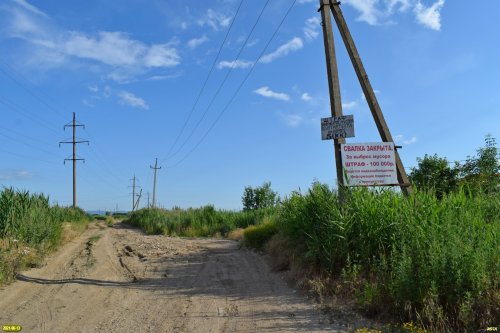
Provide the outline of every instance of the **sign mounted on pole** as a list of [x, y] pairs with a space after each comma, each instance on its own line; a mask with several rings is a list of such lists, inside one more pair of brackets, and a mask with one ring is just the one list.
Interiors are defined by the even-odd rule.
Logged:
[[394, 143], [390, 142], [380, 142], [376, 143], [367, 143], [341, 144], [341, 151], [344, 175], [344, 184], [347, 186], [395, 186], [399, 185], [397, 174], [397, 168], [395, 160], [395, 152]]
[[354, 122], [353, 115], [347, 115], [345, 116], [335, 117], [321, 118], [321, 130], [322, 140], [329, 140], [341, 138], [345, 138], [354, 137]]

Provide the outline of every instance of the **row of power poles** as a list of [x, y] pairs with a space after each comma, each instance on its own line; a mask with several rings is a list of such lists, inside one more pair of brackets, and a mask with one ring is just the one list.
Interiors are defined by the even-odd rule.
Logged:
[[[142, 188], [138, 185], [135, 183], [138, 181], [135, 175], [134, 176], [131, 180], [132, 181], [132, 185], [128, 187], [132, 187], [132, 211], [135, 211], [139, 206], [140, 200], [142, 196]], [[147, 201], [148, 201], [147, 205], [148, 209], [150, 207], [156, 208], [156, 189], [157, 171], [162, 169], [162, 167], [158, 167], [157, 158], [156, 158], [154, 167], [150, 165], [150, 168], [154, 170], [153, 194], [152, 201], [152, 205], [150, 205], [149, 195], [149, 191], [147, 194]], [[140, 189], [138, 194], [135, 193], [137, 193], [136, 189]]]
[[[73, 112], [73, 117], [72, 121], [64, 126], [64, 130], [68, 127], [72, 127], [72, 138], [64, 141], [59, 141], [59, 147], [62, 144], [72, 144], [73, 154], [69, 157], [64, 160], [64, 164], [68, 161], [72, 161], [73, 169], [73, 207], [76, 208], [77, 207], [76, 184], [76, 167], [77, 161], [81, 161], [85, 162], [85, 159], [77, 157], [76, 150], [77, 144], [85, 143], [89, 144], [89, 140], [84, 140], [77, 138], [76, 133], [76, 129], [79, 127], [85, 128], [85, 125], [77, 122], [75, 112]], [[142, 196], [142, 188], [136, 184], [137, 180], [136, 175], [131, 179], [132, 183], [132, 193], [132, 211], [136, 210], [139, 206], [140, 200]], [[156, 158], [154, 167], [150, 165], [150, 168], [154, 170], [154, 177], [153, 190], [152, 205], [150, 205], [149, 192], [147, 193], [148, 207], [156, 207], [156, 189], [157, 171], [162, 169], [162, 167], [158, 167], [158, 162]], [[139, 189], [139, 192], [137, 193], [136, 189]]]

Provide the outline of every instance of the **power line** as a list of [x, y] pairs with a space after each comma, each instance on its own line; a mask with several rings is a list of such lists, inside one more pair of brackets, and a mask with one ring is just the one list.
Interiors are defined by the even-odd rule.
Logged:
[[0, 136], [2, 136], [11, 140], [22, 144], [28, 147], [33, 148], [35, 149], [57, 157], [59, 157], [58, 155], [53, 152], [37, 147], [34, 146], [28, 143], [18, 139], [12, 137], [3, 133], [0, 133]]
[[232, 63], [223, 80], [217, 89], [215, 94], [212, 98], [204, 112], [199, 120], [188, 136], [181, 145], [171, 156], [172, 157], [178, 154], [185, 145], [194, 134], [196, 130], [204, 119], [212, 105], [222, 89], [228, 78], [234, 68], [237, 61], [241, 55], [249, 40], [253, 33], [270, 1], [271, 0], [267, 0], [258, 16], [256, 21], [252, 27], [247, 37], [239, 51], [235, 59]]
[[182, 135], [197, 105], [212, 73], [215, 67], [215, 66], [219, 59], [222, 49], [226, 42], [240, 9], [243, 2], [243, 0], [241, 0], [231, 23], [220, 46], [217, 54], [214, 60], [202, 86], [189, 113], [189, 114], [176, 138], [165, 156], [162, 160], [162, 162], [169, 158], [172, 151], [175, 146]]
[[3, 126], [0, 126], [0, 129], [10, 132], [16, 135], [24, 138], [34, 142], [43, 144], [52, 148], [54, 147], [54, 145], [45, 141], [41, 140], [38, 138], [34, 138], [26, 135], [22, 133], [11, 129]]
[[51, 126], [38, 119], [33, 117], [29, 112], [22, 111], [23, 108], [13, 102], [9, 100], [4, 97], [0, 96], [0, 104], [2, 104], [8, 108], [20, 114], [34, 122], [35, 122], [56, 134], [59, 134], [55, 129], [50, 127]]
[[[2, 72], [13, 81], [20, 87], [46, 107], [48, 109], [52, 111], [62, 118], [66, 118], [57, 110], [50, 105], [45, 101], [38, 96], [29, 88], [22, 83], [13, 76], [9, 74], [6, 70], [0, 67], [0, 71]], [[1, 63], [8, 67], [12, 71], [22, 78], [26, 81], [29, 82], [29, 80], [27, 79], [20, 73], [7, 63], [3, 61], [0, 60]]]
[[28, 156], [20, 154], [16, 152], [12, 152], [2, 149], [0, 149], [0, 153], [1, 152], [15, 156], [16, 156], [20, 158], [33, 161], [33, 160], [36, 161], [46, 163], [48, 164], [59, 165], [59, 164], [53, 161], [48, 161], [46, 160], [33, 158], [32, 156]]
[[183, 158], [173, 165], [172, 165], [167, 168], [172, 168], [177, 166], [180, 164], [192, 154], [208, 135], [212, 131], [215, 126], [232, 103], [243, 86], [253, 71], [256, 65], [260, 60], [264, 54], [286, 19], [294, 6], [297, 0], [293, 0], [292, 4], [288, 9], [284, 16], [259, 55], [257, 59], [251, 66], [249, 71], [228, 102], [219, 114], [218, 116], [209, 128], [197, 143]]
[[[94, 137], [93, 142], [93, 146], [90, 146], [90, 150], [91, 152], [106, 170], [106, 172], [114, 177], [117, 182], [122, 183], [123, 179], [127, 178], [125, 177], [120, 178], [113, 170], [113, 169], [104, 158], [101, 158], [101, 154], [98, 151], [96, 143], [97, 143], [97, 141]], [[93, 138], [88, 130], [84, 128], [84, 130], [91, 141]]]

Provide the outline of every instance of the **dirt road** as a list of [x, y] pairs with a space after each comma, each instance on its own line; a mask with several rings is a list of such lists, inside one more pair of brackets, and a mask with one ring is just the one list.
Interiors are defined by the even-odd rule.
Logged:
[[48, 260], [44, 267], [19, 273], [17, 282], [0, 289], [0, 325], [11, 324], [21, 325], [24, 332], [300, 332], [344, 331], [319, 311], [312, 301], [301, 295], [285, 283], [280, 274], [271, 272], [265, 260], [258, 254], [239, 248], [236, 242], [226, 240], [206, 239], [186, 239], [144, 235], [139, 231], [118, 224], [111, 228], [93, 224], [84, 234], [67, 244]]

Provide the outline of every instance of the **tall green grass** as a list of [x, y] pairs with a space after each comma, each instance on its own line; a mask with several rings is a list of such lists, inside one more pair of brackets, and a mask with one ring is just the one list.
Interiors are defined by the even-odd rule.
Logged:
[[500, 194], [481, 194], [472, 196], [464, 190], [444, 196], [440, 201], [431, 193], [415, 193], [410, 199], [392, 191], [375, 192], [365, 189], [355, 189], [348, 191], [345, 205], [339, 205], [336, 193], [323, 184], [315, 183], [306, 194], [295, 192], [284, 200], [276, 226], [289, 240], [290, 245], [304, 262], [311, 263], [320, 270], [332, 276], [346, 276], [346, 272], [359, 272], [358, 278], [365, 280], [364, 287], [357, 292], [366, 305], [379, 310], [391, 308], [402, 316], [420, 320], [431, 329], [444, 330], [447, 326], [462, 332], [495, 325], [499, 322], [500, 280]]
[[208, 205], [201, 208], [195, 209], [191, 208], [186, 210], [176, 209], [172, 210], [156, 209], [143, 209], [133, 212], [125, 222], [143, 229], [147, 234], [161, 234], [173, 236], [201, 237], [218, 236], [225, 237], [231, 231], [237, 228], [245, 228], [251, 225], [260, 224], [266, 216], [271, 215], [275, 212], [274, 208], [264, 210], [248, 211], [240, 212], [217, 210], [212, 205]]
[[0, 193], [0, 282], [11, 277], [15, 267], [20, 265], [23, 257], [31, 256], [33, 260], [38, 260], [44, 252], [54, 248], [62, 242], [63, 222], [86, 223], [88, 216], [83, 210], [49, 205], [49, 198], [41, 194], [32, 194], [27, 191], [18, 191], [11, 188], [5, 188]]
[[50, 207], [49, 202], [49, 198], [41, 194], [31, 194], [27, 191], [16, 191], [11, 188], [6, 188], [0, 194], [0, 238], [21, 241], [31, 246], [56, 246], [60, 240], [62, 229], [62, 222], [67, 221], [79, 221], [87, 219], [87, 215], [80, 209], [67, 208], [56, 206]]

